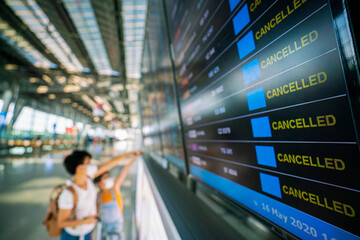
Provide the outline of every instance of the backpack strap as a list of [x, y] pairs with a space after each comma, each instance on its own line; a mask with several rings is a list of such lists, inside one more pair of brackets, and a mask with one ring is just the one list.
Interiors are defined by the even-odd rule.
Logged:
[[113, 200], [117, 201], [117, 197], [115, 191], [114, 187], [113, 189], [112, 187], [111, 190], [110, 189], [112, 196]]
[[68, 188], [65, 188], [71, 192], [73, 196], [73, 200], [74, 200], [73, 202], [74, 206], [72, 210], [72, 214], [73, 214], [75, 220], [77, 219], [76, 212], [77, 204], [78, 200], [78, 196], [74, 187], [70, 185], [71, 186], [66, 187]]

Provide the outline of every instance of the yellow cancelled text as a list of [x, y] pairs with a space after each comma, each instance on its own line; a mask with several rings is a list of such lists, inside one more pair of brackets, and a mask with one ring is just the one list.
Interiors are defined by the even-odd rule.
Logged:
[[299, 129], [306, 128], [330, 127], [333, 127], [336, 123], [336, 118], [335, 116], [330, 114], [331, 115], [322, 115], [314, 117], [310, 117], [293, 119], [284, 120], [276, 121], [272, 122], [272, 129], [275, 130]]
[[345, 164], [343, 160], [334, 158], [325, 157], [323, 158], [304, 155], [290, 154], [282, 153], [278, 153], [277, 155], [277, 159], [279, 162], [306, 166], [320, 168], [329, 169], [334, 170], [341, 171], [345, 170]]
[[317, 40], [319, 35], [317, 30], [314, 30], [303, 36], [298, 40], [297, 40], [277, 51], [276, 52], [265, 59], [261, 61], [260, 66], [261, 64], [261, 68], [265, 69], [266, 68], [281, 60], [286, 58], [307, 46], [311, 44]]
[[250, 5], [250, 11], [253, 12], [254, 12], [257, 7], [261, 4], [262, 0], [257, 0], [253, 1]]
[[355, 217], [355, 211], [353, 207], [347, 204], [343, 203], [339, 201], [331, 200], [326, 197], [322, 197], [316, 194], [306, 191], [299, 189], [294, 188], [290, 186], [284, 185], [282, 187], [282, 192], [287, 195], [304, 201], [335, 212], [345, 215], [349, 217]]
[[[285, 10], [282, 10], [279, 12], [269, 21], [255, 33], [255, 38], [258, 40], [269, 32], [284, 20], [306, 2], [308, 1], [306, 0], [293, 0], [292, 3], [286, 6]], [[261, 2], [261, 0], [258, 0], [250, 4], [250, 10], [252, 13]]]
[[288, 83], [276, 88], [267, 91], [266, 94], [267, 99], [271, 99], [291, 93], [302, 90], [304, 90], [307, 88], [317, 86], [321, 84], [326, 82], [327, 78], [327, 74], [325, 72], [322, 72], [315, 74], [308, 76], [310, 77], [299, 79], [299, 80]]

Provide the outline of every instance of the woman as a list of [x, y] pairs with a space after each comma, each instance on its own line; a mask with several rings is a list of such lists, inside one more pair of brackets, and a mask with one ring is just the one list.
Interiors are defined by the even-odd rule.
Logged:
[[60, 238], [62, 240], [90, 240], [91, 233], [93, 230], [97, 221], [97, 211], [96, 207], [97, 191], [92, 179], [108, 171], [117, 165], [122, 160], [128, 157], [137, 156], [137, 152], [132, 152], [118, 156], [110, 160], [99, 166], [99, 167], [90, 163], [91, 155], [85, 151], [75, 151], [64, 159], [64, 164], [65, 168], [73, 177], [71, 181], [68, 181], [68, 185], [73, 187], [77, 195], [77, 202], [75, 207], [74, 204], [74, 196], [71, 191], [65, 189], [61, 194], [58, 201], [59, 212], [58, 219], [58, 223], [59, 227], [63, 228], [62, 234]]

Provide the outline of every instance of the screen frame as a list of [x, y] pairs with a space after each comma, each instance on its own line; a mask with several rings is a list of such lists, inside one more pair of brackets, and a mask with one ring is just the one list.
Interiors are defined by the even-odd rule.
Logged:
[[[346, 87], [350, 104], [351, 113], [353, 118], [353, 123], [355, 127], [357, 143], [357, 146], [360, 152], [360, 78], [358, 66], [357, 47], [354, 34], [351, 27], [352, 25], [347, 4], [348, 0], [328, 0], [330, 10], [333, 21], [333, 27], [344, 76], [345, 77]], [[254, 211], [217, 189], [211, 186], [207, 183], [193, 175], [189, 172], [189, 178], [195, 182], [195, 190], [197, 184], [202, 184], [213, 191], [211, 192], [221, 199], [222, 204], [226, 205], [230, 209], [237, 209], [242, 210], [256, 217], [263, 222], [267, 224], [272, 231], [285, 239], [302, 239], [285, 229], [258, 213]], [[339, 18], [345, 22], [346, 29], [339, 26], [339, 22], [335, 22], [335, 18]], [[347, 46], [352, 54], [348, 57], [344, 47]], [[208, 194], [210, 198], [212, 194]]]

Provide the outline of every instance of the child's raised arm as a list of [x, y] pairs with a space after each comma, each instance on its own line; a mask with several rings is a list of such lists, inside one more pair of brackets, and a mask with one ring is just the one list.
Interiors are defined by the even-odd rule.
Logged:
[[108, 171], [117, 165], [120, 161], [129, 157], [136, 156], [138, 155], [138, 153], [134, 151], [132, 152], [131, 152], [117, 156], [102, 164], [98, 167], [98, 170], [96, 174], [95, 173], [95, 177], [99, 176], [104, 173]]
[[138, 157], [140, 155], [135, 155], [137, 156], [133, 156], [131, 160], [124, 168], [120, 173], [115, 180], [114, 187], [115, 189], [119, 190], [129, 171], [134, 163]]

